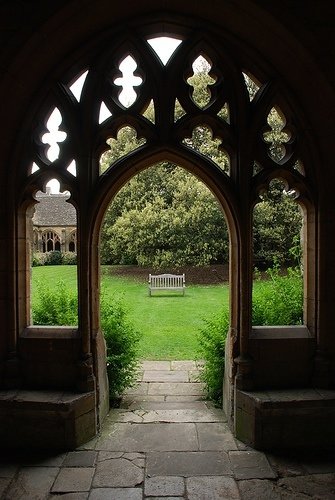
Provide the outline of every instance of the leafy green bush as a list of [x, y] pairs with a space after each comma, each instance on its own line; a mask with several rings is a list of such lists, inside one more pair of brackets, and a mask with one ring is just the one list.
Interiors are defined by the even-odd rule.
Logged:
[[74, 252], [62, 252], [58, 251], [40, 252], [34, 252], [32, 259], [32, 267], [47, 265], [77, 265], [77, 254]]
[[64, 252], [62, 255], [62, 264], [65, 265], [76, 265], [77, 263], [77, 254], [74, 252]]
[[45, 265], [48, 255], [48, 253], [38, 252], [34, 252], [32, 258], [32, 266], [34, 267], [41, 266]]
[[61, 251], [56, 250], [48, 252], [47, 258], [45, 262], [45, 265], [61, 265], [62, 263], [62, 255]]
[[224, 372], [225, 350], [225, 344], [229, 326], [229, 311], [225, 309], [210, 319], [205, 319], [205, 325], [200, 331], [198, 335], [200, 357], [204, 359], [205, 364], [200, 376], [202, 381], [205, 382], [208, 397], [214, 401], [218, 405], [222, 406], [222, 388]]
[[126, 319], [126, 310], [120, 299], [115, 297], [111, 301], [103, 291], [101, 297], [101, 326], [105, 338], [107, 351], [107, 372], [109, 383], [109, 392], [111, 405], [115, 405], [123, 391], [135, 384], [139, 361], [139, 357], [138, 344], [141, 336]]
[[[101, 301], [101, 327], [106, 340], [107, 354], [107, 373], [109, 381], [109, 391], [111, 404], [117, 401], [122, 392], [135, 383], [139, 361], [138, 346], [140, 335], [126, 319], [126, 310], [120, 299], [115, 297], [111, 298], [102, 292]], [[33, 309], [33, 324], [38, 325], [76, 325], [78, 321], [77, 308], [78, 310], [77, 295], [66, 287], [63, 281], [59, 281], [52, 289], [44, 283], [37, 283], [38, 300]]]
[[[300, 267], [289, 268], [286, 275], [281, 275], [279, 265], [267, 270], [268, 280], [262, 280], [258, 274], [255, 281], [256, 285], [253, 295], [253, 325], [294, 325], [301, 324], [303, 320], [303, 287]], [[211, 319], [205, 321], [205, 326], [200, 330], [198, 337], [200, 348], [199, 354], [205, 361], [205, 366], [201, 374], [201, 379], [205, 382], [208, 395], [217, 405], [222, 405], [222, 383], [224, 374], [225, 352], [225, 343], [229, 327], [229, 314], [227, 308]]]
[[78, 322], [78, 311], [77, 294], [68, 289], [63, 281], [59, 280], [51, 289], [47, 284], [39, 282], [37, 285], [38, 295], [38, 302], [34, 305], [32, 313], [33, 317], [33, 324], [38, 325], [76, 325]]
[[260, 276], [256, 276], [255, 285], [253, 295], [253, 310], [252, 323], [255, 325], [295, 325], [302, 324], [303, 320], [303, 282], [300, 267], [290, 268], [287, 269], [287, 274], [282, 275], [278, 263], [266, 271], [267, 277], [270, 279], [265, 280], [261, 280]]

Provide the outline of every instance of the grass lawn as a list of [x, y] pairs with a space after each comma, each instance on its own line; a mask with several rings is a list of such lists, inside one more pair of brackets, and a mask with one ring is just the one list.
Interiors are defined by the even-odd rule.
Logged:
[[[197, 334], [206, 319], [216, 313], [224, 306], [228, 307], [228, 285], [194, 285], [186, 286], [185, 297], [181, 293], [155, 292], [150, 298], [147, 283], [133, 278], [112, 276], [102, 265], [102, 287], [108, 294], [121, 296], [126, 307], [129, 319], [137, 330], [141, 332], [143, 336], [140, 345], [140, 354], [143, 359], [195, 359], [197, 355]], [[49, 283], [56, 287], [58, 280], [62, 280], [70, 288], [76, 287], [76, 266], [42, 266], [33, 268], [32, 291], [32, 305], [37, 299], [37, 281]]]

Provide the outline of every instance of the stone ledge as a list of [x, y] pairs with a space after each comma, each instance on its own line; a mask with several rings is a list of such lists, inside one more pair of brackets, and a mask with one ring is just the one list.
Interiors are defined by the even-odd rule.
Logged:
[[13, 448], [56, 449], [73, 449], [91, 439], [96, 433], [96, 414], [95, 393], [77, 393], [57, 391], [13, 390], [11, 391], [0, 391], [0, 438], [4, 447]]

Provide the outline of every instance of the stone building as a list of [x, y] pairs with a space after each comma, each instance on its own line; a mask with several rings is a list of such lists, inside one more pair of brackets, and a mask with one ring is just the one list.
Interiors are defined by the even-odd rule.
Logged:
[[[1, 289], [0, 306], [1, 332], [0, 341], [0, 443], [71, 448], [93, 437], [101, 427], [108, 409], [105, 349], [99, 322], [99, 235], [104, 213], [112, 197], [137, 172], [164, 159], [182, 166], [200, 178], [214, 193], [225, 212], [230, 236], [230, 322], [224, 378], [224, 406], [229, 425], [238, 438], [259, 449], [307, 443], [314, 446], [335, 445], [335, 339], [334, 318], [335, 257], [334, 152], [335, 122], [334, 8], [332, 0], [315, 1], [213, 0], [209, 2], [144, 0], [113, 3], [105, 0], [85, 1], [24, 2], [4, 0], [0, 7], [1, 40], [0, 83], [2, 131], [0, 135], [0, 219], [1, 223], [0, 268]], [[252, 211], [262, 192], [274, 178], [282, 179], [295, 196], [304, 213], [304, 324], [299, 327], [252, 327]], [[68, 190], [77, 213], [79, 328], [35, 327], [30, 324], [30, 237], [28, 222], [36, 201], [34, 197], [54, 177], [61, 183], [61, 191]], [[116, 136], [122, 126], [130, 126], [147, 142], [101, 174], [98, 159], [107, 148], [106, 139]], [[215, 163], [183, 142], [197, 126], [208, 126], [230, 158], [230, 172], [223, 172]], [[192, 63], [201, 54], [209, 61], [215, 85], [211, 85], [207, 106], [200, 108], [192, 97]], [[119, 63], [130, 54], [135, 62], [134, 86], [135, 100], [130, 106], [121, 102], [122, 76]], [[164, 35], [181, 41], [170, 61], [162, 63], [147, 40]], [[281, 159], [277, 161], [271, 156], [269, 115], [273, 109], [282, 117]], [[155, 119], [150, 121], [144, 113], [151, 101], [154, 107]], [[35, 390], [35, 399], [24, 396], [26, 389]], [[81, 79], [83, 86], [79, 94], [73, 85]], [[52, 390], [67, 396], [52, 399]]]
[[40, 191], [36, 193], [35, 197], [38, 202], [35, 206], [34, 214], [32, 219], [33, 229], [33, 251], [43, 253], [56, 250], [63, 252], [76, 252], [76, 211], [73, 205], [67, 201], [70, 195], [65, 193], [51, 193], [51, 189], [47, 188], [46, 194]]

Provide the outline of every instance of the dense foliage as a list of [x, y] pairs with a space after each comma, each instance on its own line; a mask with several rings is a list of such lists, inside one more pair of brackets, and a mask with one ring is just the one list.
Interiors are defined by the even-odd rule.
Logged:
[[[289, 268], [287, 274], [282, 275], [279, 266], [275, 265], [267, 271], [267, 280], [262, 280], [258, 275], [255, 281], [253, 297], [253, 325], [295, 325], [302, 324], [303, 318], [303, 287], [300, 267]], [[205, 321], [205, 325], [198, 334], [200, 348], [199, 356], [205, 360], [205, 366], [201, 376], [206, 385], [208, 396], [218, 405], [222, 405], [222, 385], [225, 362], [225, 343], [229, 327], [229, 320], [228, 311], [225, 309], [211, 319]]]
[[[138, 343], [140, 339], [140, 335], [127, 320], [126, 310], [120, 298], [115, 297], [111, 298], [102, 292], [101, 299], [101, 326], [105, 338], [107, 351], [107, 372], [109, 383], [110, 401], [113, 405], [123, 391], [133, 385], [136, 380], [138, 362]], [[38, 300], [32, 311], [34, 325], [78, 325], [78, 309], [77, 294], [66, 287], [63, 281], [59, 281], [53, 288], [49, 288], [45, 283], [38, 283]]]
[[223, 214], [217, 202], [205, 185], [181, 168], [167, 163], [162, 163], [144, 171], [132, 179], [117, 195], [107, 211], [102, 232], [101, 254], [103, 263], [124, 264], [135, 264], [160, 268], [175, 267], [185, 265], [207, 265], [228, 260], [228, 236]]
[[43, 252], [34, 252], [32, 259], [32, 267], [47, 265], [77, 265], [77, 254], [74, 252], [63, 252], [56, 250], [55, 251]]

